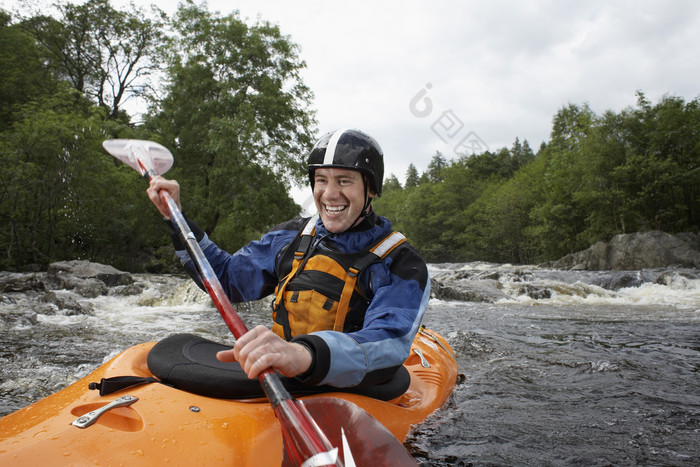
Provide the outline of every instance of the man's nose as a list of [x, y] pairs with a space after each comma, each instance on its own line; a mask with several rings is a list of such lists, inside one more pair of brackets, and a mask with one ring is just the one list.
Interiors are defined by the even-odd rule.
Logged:
[[338, 183], [334, 182], [329, 182], [331, 183], [328, 183], [325, 190], [325, 194], [327, 198], [331, 199], [335, 199], [340, 196], [341, 189], [340, 185]]

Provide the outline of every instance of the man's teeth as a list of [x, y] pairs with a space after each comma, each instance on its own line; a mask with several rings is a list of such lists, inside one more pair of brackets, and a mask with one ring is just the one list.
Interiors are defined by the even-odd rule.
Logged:
[[326, 206], [326, 210], [330, 213], [338, 213], [343, 211], [346, 207], [344, 206], [335, 206], [337, 207]]

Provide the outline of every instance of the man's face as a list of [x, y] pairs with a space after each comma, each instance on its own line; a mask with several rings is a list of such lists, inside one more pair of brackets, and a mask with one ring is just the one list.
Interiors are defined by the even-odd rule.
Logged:
[[[338, 168], [320, 168], [315, 170], [313, 195], [315, 203], [323, 224], [329, 232], [340, 233], [350, 228], [361, 213], [365, 203], [364, 182], [360, 171]], [[369, 196], [373, 197], [374, 193], [369, 189]]]

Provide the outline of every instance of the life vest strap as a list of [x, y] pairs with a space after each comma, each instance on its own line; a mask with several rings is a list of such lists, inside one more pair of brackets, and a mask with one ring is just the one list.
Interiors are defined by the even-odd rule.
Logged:
[[345, 321], [350, 309], [350, 300], [358, 279], [359, 274], [372, 264], [383, 259], [400, 244], [406, 241], [406, 237], [399, 232], [394, 231], [372, 248], [368, 254], [356, 261], [348, 270], [348, 278], [342, 291], [334, 326], [334, 331], [342, 331], [344, 328]]
[[301, 237], [299, 245], [296, 250], [294, 254], [295, 259], [301, 259], [307, 254], [308, 250], [311, 245], [315, 235], [315, 228], [316, 222], [319, 218], [318, 213], [310, 218], [303, 229], [301, 233]]
[[284, 282], [279, 286], [272, 306], [273, 310], [273, 324], [279, 321], [284, 331], [284, 337], [287, 341], [292, 339], [287, 313], [285, 311], [278, 319], [277, 314], [280, 309], [280, 304], [283, 298], [287, 286], [296, 273], [303, 264], [304, 259], [315, 237], [315, 225], [320, 215], [316, 214], [309, 219], [300, 233], [300, 242], [295, 252], [291, 270], [289, 274], [284, 278]]

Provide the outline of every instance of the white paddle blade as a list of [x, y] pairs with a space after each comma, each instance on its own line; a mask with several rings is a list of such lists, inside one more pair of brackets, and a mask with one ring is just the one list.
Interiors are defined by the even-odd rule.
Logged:
[[111, 155], [125, 163], [136, 170], [143, 176], [145, 173], [161, 175], [167, 172], [173, 166], [173, 157], [170, 151], [160, 144], [152, 141], [131, 139], [114, 139], [104, 141], [103, 146]]

